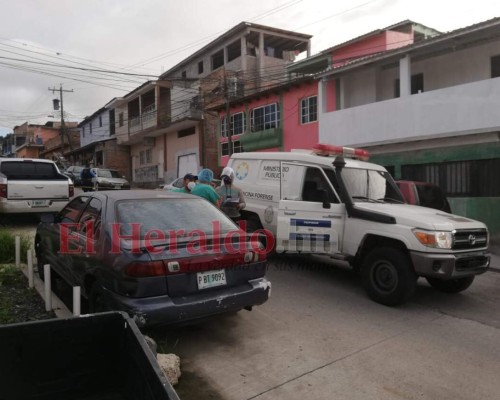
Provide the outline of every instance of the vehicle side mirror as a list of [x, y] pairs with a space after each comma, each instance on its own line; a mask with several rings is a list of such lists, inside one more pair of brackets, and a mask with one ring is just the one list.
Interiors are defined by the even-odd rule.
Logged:
[[331, 205], [327, 190], [326, 189], [322, 189], [320, 190], [321, 196], [321, 198], [323, 205], [322, 205], [324, 209], [330, 209], [331, 207]]
[[40, 219], [41, 223], [50, 224], [54, 223], [56, 219], [55, 216], [55, 214], [51, 213], [42, 213]]

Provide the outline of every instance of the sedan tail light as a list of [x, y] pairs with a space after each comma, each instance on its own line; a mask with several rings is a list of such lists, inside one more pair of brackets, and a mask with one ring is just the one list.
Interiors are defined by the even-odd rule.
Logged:
[[74, 186], [73, 184], [69, 184], [69, 196], [70, 198], [74, 196]]
[[[244, 253], [228, 254], [216, 254], [185, 258], [165, 261], [168, 273], [189, 273], [210, 270], [235, 267], [262, 261], [262, 256], [255, 252], [249, 251]], [[263, 258], [265, 259], [265, 254]]]
[[144, 277], [165, 276], [167, 272], [163, 261], [152, 261], [148, 262], [135, 262], [128, 265], [125, 270], [127, 275], [133, 277]]

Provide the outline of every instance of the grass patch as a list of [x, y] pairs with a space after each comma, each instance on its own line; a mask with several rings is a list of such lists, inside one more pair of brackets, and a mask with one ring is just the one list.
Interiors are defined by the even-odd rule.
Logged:
[[18, 268], [14, 265], [0, 265], [0, 286], [5, 285], [13, 285], [22, 281], [22, 276], [21, 276], [19, 268]]
[[29, 289], [27, 279], [23, 274], [21, 270], [13, 265], [0, 265], [0, 324], [17, 323], [56, 317], [53, 312], [46, 312], [44, 303], [38, 294], [35, 289]]
[[[15, 262], [15, 235], [8, 231], [4, 229], [0, 229], [0, 263], [4, 264]], [[28, 237], [24, 235], [20, 235], [21, 239], [21, 262], [27, 263], [27, 252], [30, 248], [30, 241]]]

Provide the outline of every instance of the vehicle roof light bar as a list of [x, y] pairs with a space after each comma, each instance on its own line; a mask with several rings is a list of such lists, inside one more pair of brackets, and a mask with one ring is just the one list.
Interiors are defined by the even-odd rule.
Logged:
[[369, 152], [365, 150], [347, 147], [319, 143], [313, 146], [313, 151], [316, 155], [325, 156], [334, 156], [341, 155], [345, 157], [363, 160], [365, 161], [369, 159]]

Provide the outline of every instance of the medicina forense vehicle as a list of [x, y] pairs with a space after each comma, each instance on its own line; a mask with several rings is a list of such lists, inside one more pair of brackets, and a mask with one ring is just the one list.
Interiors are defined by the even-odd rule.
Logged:
[[328, 255], [335, 259], [346, 261], [360, 272], [365, 290], [374, 301], [387, 305], [401, 304], [412, 296], [416, 288], [418, 277], [425, 277], [431, 286], [445, 292], [457, 293], [469, 287], [476, 276], [488, 270], [490, 261], [488, 250], [488, 230], [484, 223], [438, 210], [406, 204], [395, 182], [384, 167], [365, 161], [369, 155], [365, 150], [319, 144], [312, 150], [296, 150], [289, 152], [241, 153], [233, 154], [227, 165], [235, 169], [236, 183], [245, 192], [246, 208], [242, 212], [250, 230], [269, 229], [276, 237], [276, 252], [295, 252]]

